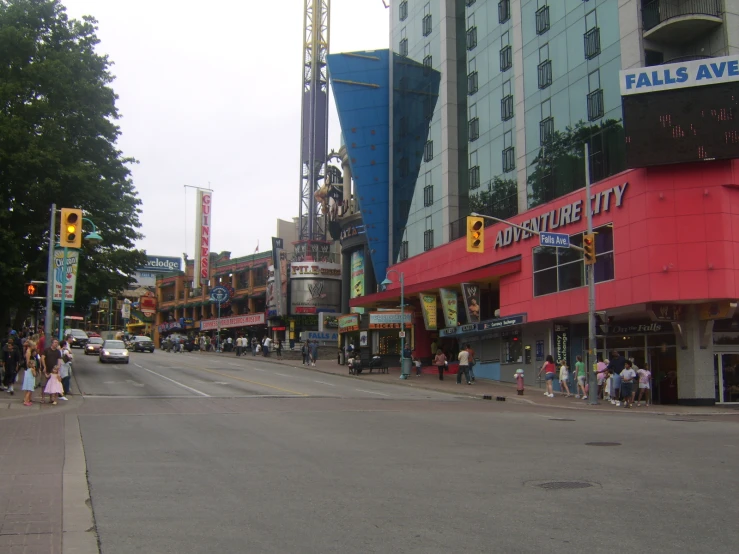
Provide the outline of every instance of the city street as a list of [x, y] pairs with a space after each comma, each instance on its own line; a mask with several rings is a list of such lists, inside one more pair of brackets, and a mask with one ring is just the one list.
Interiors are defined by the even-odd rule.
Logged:
[[256, 358], [158, 352], [131, 354], [131, 364], [100, 364], [92, 357], [77, 356], [74, 379], [85, 397], [76, 400], [99, 542], [102, 553], [157, 552], [608, 552], [625, 548], [634, 552], [734, 552], [738, 541], [735, 468], [739, 451], [738, 416], [674, 417], [637, 413], [584, 413], [513, 402], [484, 402], [463, 394], [456, 395], [295, 368]]

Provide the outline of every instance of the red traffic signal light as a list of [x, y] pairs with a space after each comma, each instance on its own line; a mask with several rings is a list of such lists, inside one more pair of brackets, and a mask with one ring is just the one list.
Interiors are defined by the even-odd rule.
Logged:
[[596, 263], [595, 238], [595, 233], [587, 233], [583, 235], [583, 256], [585, 265], [592, 265]]

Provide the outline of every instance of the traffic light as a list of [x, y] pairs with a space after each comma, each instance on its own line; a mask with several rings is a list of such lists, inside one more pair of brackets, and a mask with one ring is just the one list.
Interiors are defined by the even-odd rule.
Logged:
[[79, 249], [82, 243], [82, 210], [71, 208], [61, 208], [60, 245], [63, 247]]
[[37, 296], [38, 288], [36, 284], [32, 283], [27, 283], [25, 286], [25, 294], [30, 297], [34, 297]]
[[584, 265], [592, 265], [596, 263], [595, 238], [595, 233], [587, 233], [583, 235], [583, 247]]
[[482, 253], [484, 252], [484, 221], [482, 217], [474, 216], [468, 216], [466, 221], [467, 225], [467, 252]]

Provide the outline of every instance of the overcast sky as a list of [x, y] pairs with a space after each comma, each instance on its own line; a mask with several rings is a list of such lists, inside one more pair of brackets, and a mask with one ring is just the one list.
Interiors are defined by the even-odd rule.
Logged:
[[[92, 15], [99, 21], [99, 51], [112, 59], [122, 134], [118, 145], [125, 155], [137, 158], [141, 162], [132, 168], [134, 183], [143, 202], [142, 232], [146, 237], [137, 245], [156, 255], [194, 255], [195, 191], [183, 186], [211, 186], [214, 190], [212, 251], [229, 250], [234, 257], [252, 253], [259, 240], [260, 250], [269, 249], [277, 218], [288, 219], [298, 215], [300, 176], [300, 113], [302, 80], [303, 0], [62, 0], [71, 18]], [[388, 47], [388, 13], [381, 0], [332, 0], [330, 49], [332, 53]], [[339, 149], [340, 127], [332, 104], [329, 149]]]

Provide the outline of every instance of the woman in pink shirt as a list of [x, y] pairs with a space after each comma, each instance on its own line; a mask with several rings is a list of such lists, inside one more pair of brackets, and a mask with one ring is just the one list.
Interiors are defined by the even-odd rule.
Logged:
[[555, 376], [556, 371], [556, 367], [552, 356], [548, 355], [545, 362], [541, 368], [538, 374], [539, 378], [543, 371], [545, 375], [546, 389], [543, 395], [553, 398], [553, 380]]

